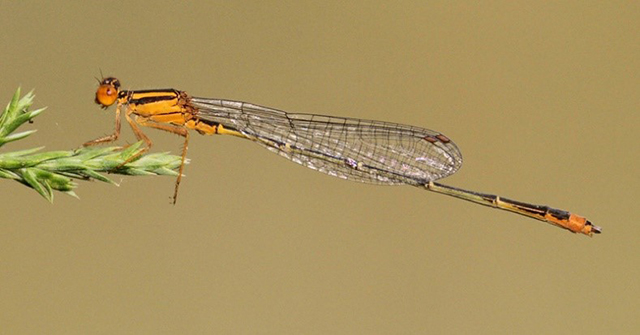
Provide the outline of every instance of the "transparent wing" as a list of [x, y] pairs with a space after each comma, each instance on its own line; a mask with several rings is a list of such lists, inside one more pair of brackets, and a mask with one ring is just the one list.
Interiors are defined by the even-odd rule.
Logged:
[[401, 184], [422, 185], [455, 173], [462, 165], [462, 157], [456, 145], [446, 137], [438, 132], [417, 127], [386, 122], [308, 114], [288, 113], [274, 109], [237, 101], [200, 98], [193, 97], [190, 102], [197, 110], [197, 115], [202, 121], [218, 124], [241, 133], [246, 137], [274, 152], [304, 166], [344, 179], [376, 184]]

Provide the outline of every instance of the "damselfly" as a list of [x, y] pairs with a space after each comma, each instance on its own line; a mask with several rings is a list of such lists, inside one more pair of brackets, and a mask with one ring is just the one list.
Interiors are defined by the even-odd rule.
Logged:
[[462, 156], [456, 145], [446, 136], [439, 132], [417, 127], [386, 122], [311, 114], [290, 113], [249, 103], [229, 100], [192, 97], [185, 92], [172, 89], [141, 90], [137, 91], [121, 90], [119, 80], [110, 76], [101, 80], [94, 101], [104, 109], [116, 103], [115, 132], [88, 142], [84, 146], [114, 141], [119, 137], [122, 111], [137, 138], [144, 141], [148, 150], [153, 143], [138, 126], [155, 128], [179, 135], [185, 138], [182, 150], [182, 162], [176, 182], [173, 198], [175, 204], [187, 152], [190, 129], [209, 135], [217, 134], [232, 135], [250, 140], [292, 161], [335, 177], [362, 182], [386, 185], [410, 185], [484, 205], [512, 212], [550, 223], [573, 232], [589, 235], [601, 232], [601, 228], [594, 225], [584, 217], [559, 209], [516, 201], [494, 195], [475, 192], [444, 185], [435, 181], [455, 173], [462, 166]]

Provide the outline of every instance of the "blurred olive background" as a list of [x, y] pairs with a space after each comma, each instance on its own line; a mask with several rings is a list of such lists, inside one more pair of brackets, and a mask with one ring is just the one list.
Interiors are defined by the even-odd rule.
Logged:
[[[118, 76], [125, 89], [178, 88], [197, 96], [236, 99], [291, 111], [387, 120], [439, 130], [454, 140], [463, 151], [465, 165], [447, 184], [571, 210], [604, 227], [604, 234], [589, 239], [540, 222], [409, 187], [382, 187], [343, 181], [293, 164], [248, 141], [230, 137], [193, 135], [178, 204], [169, 205], [175, 179], [168, 177], [119, 177], [120, 188], [101, 183], [79, 182], [79, 200], [58, 193], [53, 205], [19, 183], [2, 180], [0, 201], [0, 334], [251, 334], [330, 334], [461, 333], [576, 334], [629, 333], [640, 330], [639, 182], [638, 165], [640, 8], [633, 2], [428, 2], [222, 2], [196, 5], [173, 1], [134, 2], [2, 2], [0, 8], [0, 103], [7, 103], [17, 87], [37, 90], [35, 107], [49, 107], [29, 128], [39, 131], [24, 141], [2, 147], [3, 152], [45, 145], [48, 150], [70, 149], [113, 130], [113, 108], [103, 111], [93, 103], [97, 76]], [[181, 138], [149, 128], [155, 151], [180, 152]], [[125, 123], [120, 144], [136, 141]]]

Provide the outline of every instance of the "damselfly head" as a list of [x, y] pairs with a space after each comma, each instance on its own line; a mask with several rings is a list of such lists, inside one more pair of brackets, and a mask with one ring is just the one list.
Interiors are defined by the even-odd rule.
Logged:
[[115, 103], [116, 99], [117, 101], [120, 85], [119, 80], [113, 77], [103, 78], [96, 92], [95, 103], [100, 105], [104, 109]]

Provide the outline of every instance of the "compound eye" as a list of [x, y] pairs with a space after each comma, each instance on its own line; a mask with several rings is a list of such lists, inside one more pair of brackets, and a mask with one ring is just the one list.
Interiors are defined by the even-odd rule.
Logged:
[[116, 80], [108, 80], [112, 78], [108, 78], [102, 81], [96, 92], [95, 100], [96, 104], [100, 104], [102, 108], [106, 108], [111, 105], [114, 104], [118, 97], [119, 89], [119, 82]]

